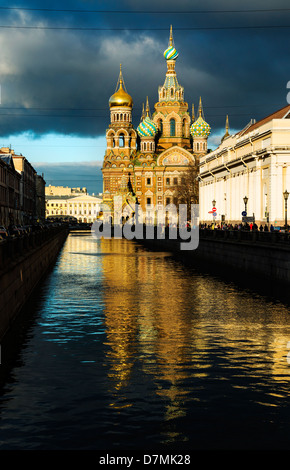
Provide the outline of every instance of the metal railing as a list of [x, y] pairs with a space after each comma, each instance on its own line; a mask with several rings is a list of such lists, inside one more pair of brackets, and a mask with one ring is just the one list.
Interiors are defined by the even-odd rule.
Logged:
[[290, 247], [290, 233], [288, 232], [271, 231], [247, 230], [236, 230], [204, 229], [200, 229], [199, 234], [200, 239], [213, 239], [220, 240], [237, 241], [237, 242], [241, 241], [255, 243], [283, 244]]
[[55, 236], [60, 233], [66, 231], [68, 234], [68, 228], [65, 226], [59, 226], [57, 227], [49, 227], [42, 230], [37, 231], [28, 233], [21, 236], [9, 237], [0, 241], [0, 271], [4, 268], [10, 263], [18, 259], [22, 256], [24, 256], [30, 251], [36, 248], [42, 246], [46, 242], [50, 240]]

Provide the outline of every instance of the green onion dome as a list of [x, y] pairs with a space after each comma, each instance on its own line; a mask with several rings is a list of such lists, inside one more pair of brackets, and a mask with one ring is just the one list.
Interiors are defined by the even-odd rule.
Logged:
[[201, 116], [199, 116], [197, 120], [192, 124], [190, 128], [190, 132], [193, 137], [208, 137], [208, 136], [210, 133], [211, 129], [208, 123], [207, 124]]

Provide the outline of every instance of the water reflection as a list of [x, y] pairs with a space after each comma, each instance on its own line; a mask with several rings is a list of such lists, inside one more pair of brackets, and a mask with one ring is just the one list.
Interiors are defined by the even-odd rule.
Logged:
[[[231, 388], [258, 391], [261, 383], [272, 378], [289, 382], [289, 369], [286, 359], [286, 346], [289, 336], [288, 318], [289, 312], [282, 304], [267, 304], [258, 295], [256, 299], [238, 291], [233, 285], [225, 285], [220, 281], [188, 271], [164, 253], [147, 253], [132, 243], [108, 240], [101, 243], [102, 252], [122, 255], [103, 258], [104, 275], [108, 288], [104, 293], [104, 308], [108, 350], [107, 357], [115, 394], [114, 406], [118, 409], [118, 395], [122, 406], [132, 406], [131, 396], [126, 396], [126, 388], [132, 379], [135, 363], [156, 382], [155, 392], [165, 403], [164, 421], [186, 416], [190, 402], [202, 402], [200, 383], [216, 381], [228, 381], [232, 378]], [[270, 389], [263, 404], [268, 405], [273, 397]], [[281, 398], [286, 390], [280, 382], [282, 393], [274, 395]], [[174, 436], [180, 438], [182, 433], [175, 433]], [[277, 407], [279, 403], [271, 403]]]
[[[30, 445], [42, 448], [106, 448], [127, 447], [144, 448], [148, 445], [183, 445], [188, 448], [238, 445], [242, 447], [252, 445], [252, 436], [258, 433], [265, 446], [271, 444], [273, 423], [279, 431], [279, 444], [289, 425], [289, 365], [287, 361], [289, 334], [289, 310], [287, 305], [238, 288], [234, 283], [227, 283], [183, 264], [167, 253], [150, 252], [132, 242], [124, 240], [97, 240], [88, 235], [70, 234], [56, 265], [41, 291], [43, 298], [36, 325], [23, 355], [21, 366], [13, 371], [14, 383], [8, 383], [1, 399], [2, 432], [9, 430], [2, 442], [17, 446], [26, 446], [26, 426], [30, 427]], [[67, 437], [64, 443], [52, 439], [39, 442], [39, 415], [42, 425], [52, 437], [59, 426]], [[94, 440], [88, 445], [88, 435], [99, 437]], [[51, 409], [55, 410], [55, 420], [48, 414]], [[235, 429], [238, 421], [241, 429]], [[56, 410], [61, 410], [59, 419]], [[67, 421], [61, 421], [64, 414]]]

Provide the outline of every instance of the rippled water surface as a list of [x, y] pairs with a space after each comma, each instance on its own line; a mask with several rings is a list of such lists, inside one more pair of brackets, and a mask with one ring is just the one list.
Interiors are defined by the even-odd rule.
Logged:
[[287, 343], [290, 339], [289, 306], [284, 302], [278, 301], [210, 275], [204, 274], [166, 253], [150, 252], [128, 240], [96, 240], [88, 234], [70, 234], [52, 271], [37, 291], [25, 325], [13, 336], [18, 338], [17, 350], [8, 365], [8, 345], [2, 344], [2, 379], [0, 391], [0, 449], [174, 449], [231, 449], [290, 448], [289, 371]]

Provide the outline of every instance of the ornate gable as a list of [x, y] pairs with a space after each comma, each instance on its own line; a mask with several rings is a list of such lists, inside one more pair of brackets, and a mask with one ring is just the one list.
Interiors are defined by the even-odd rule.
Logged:
[[195, 162], [194, 156], [184, 148], [177, 146], [173, 146], [160, 154], [157, 160], [157, 166], [187, 166], [192, 163], [194, 164]]

